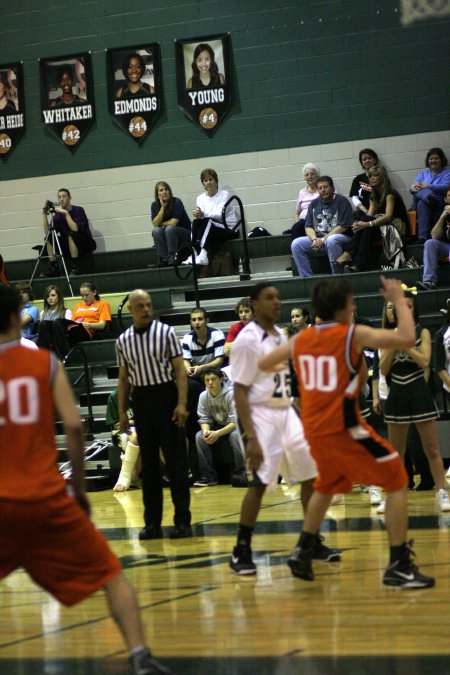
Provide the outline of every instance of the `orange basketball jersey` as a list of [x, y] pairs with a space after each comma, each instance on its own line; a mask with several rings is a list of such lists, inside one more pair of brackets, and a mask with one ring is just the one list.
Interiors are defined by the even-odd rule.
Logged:
[[52, 383], [56, 370], [56, 361], [54, 355], [45, 350], [32, 350], [13, 343], [0, 345], [0, 499], [27, 500], [41, 500], [65, 488], [65, 483], [56, 466], [57, 456], [54, 434], [54, 407], [52, 395]]
[[318, 325], [304, 330], [294, 339], [292, 356], [300, 387], [301, 401], [301, 417], [306, 436], [329, 436], [336, 432], [353, 427], [360, 423], [358, 396], [360, 385], [359, 369], [361, 362], [361, 355], [357, 353], [354, 347], [354, 325], [332, 323]]

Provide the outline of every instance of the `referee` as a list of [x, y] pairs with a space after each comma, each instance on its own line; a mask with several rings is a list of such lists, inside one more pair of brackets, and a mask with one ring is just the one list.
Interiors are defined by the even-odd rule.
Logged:
[[138, 535], [141, 540], [162, 538], [163, 491], [160, 478], [159, 457], [159, 447], [162, 449], [170, 482], [171, 496], [175, 508], [174, 521], [175, 526], [169, 536], [174, 539], [192, 537], [187, 453], [183, 428], [186, 420], [187, 378], [180, 345], [173, 329], [166, 324], [153, 320], [152, 300], [146, 291], [139, 289], [130, 292], [128, 306], [134, 324], [120, 336], [115, 344], [119, 370], [118, 400], [120, 428], [124, 431], [129, 431], [129, 421], [126, 412], [130, 394], [133, 403], [134, 419], [142, 457], [143, 496], [145, 525]]

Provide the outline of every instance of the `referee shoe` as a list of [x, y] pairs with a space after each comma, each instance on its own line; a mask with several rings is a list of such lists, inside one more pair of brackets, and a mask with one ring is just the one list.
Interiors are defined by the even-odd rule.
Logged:
[[252, 559], [252, 553], [250, 545], [238, 544], [240, 545], [235, 546], [231, 555], [229, 564], [232, 571], [236, 574], [241, 576], [252, 575], [256, 574], [256, 566]]

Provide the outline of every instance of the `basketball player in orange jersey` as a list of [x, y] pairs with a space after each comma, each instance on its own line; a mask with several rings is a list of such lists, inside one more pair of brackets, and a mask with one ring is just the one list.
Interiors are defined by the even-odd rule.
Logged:
[[[44, 350], [33, 351], [19, 345], [21, 299], [16, 289], [0, 285], [0, 580], [21, 566], [25, 569], [34, 581], [65, 605], [70, 606], [88, 597], [100, 588], [105, 588], [110, 610], [129, 648], [131, 672], [135, 675], [171, 674], [169, 670], [155, 660], [146, 646], [139, 610], [134, 592], [106, 541], [89, 519], [90, 508], [84, 487], [82, 426], [70, 386], [62, 366], [51, 352]], [[62, 420], [66, 436], [67, 452], [72, 464], [71, 486], [67, 484], [56, 467], [57, 453], [54, 436], [54, 407]]]
[[415, 344], [415, 329], [413, 315], [408, 306], [400, 281], [381, 277], [381, 292], [387, 301], [393, 302], [398, 319], [397, 329], [393, 331], [352, 324], [352, 315], [355, 308], [352, 288], [345, 280], [321, 281], [314, 285], [311, 297], [314, 308], [322, 323], [304, 331], [259, 361], [260, 370], [270, 371], [285, 368], [284, 362], [292, 355], [300, 384], [303, 427], [319, 472], [314, 485], [315, 491], [310, 500], [298, 544], [287, 562], [294, 576], [310, 581], [314, 579], [312, 567], [313, 543], [333, 494], [351, 491], [353, 482], [384, 487], [387, 493], [385, 521], [390, 544], [390, 562], [384, 574], [383, 583], [408, 589], [430, 587], [436, 582], [433, 578], [422, 575], [412, 561], [412, 553], [407, 540], [407, 508], [406, 489], [408, 480], [401, 458], [391, 445], [379, 436], [365, 423], [360, 414], [358, 403], [362, 365], [362, 352], [364, 348], [409, 348]]

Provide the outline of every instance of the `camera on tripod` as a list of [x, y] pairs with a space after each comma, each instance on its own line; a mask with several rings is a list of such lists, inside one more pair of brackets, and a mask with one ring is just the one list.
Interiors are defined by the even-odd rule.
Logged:
[[52, 201], [48, 200], [47, 200], [44, 207], [44, 212], [46, 215], [55, 213], [55, 205]]

